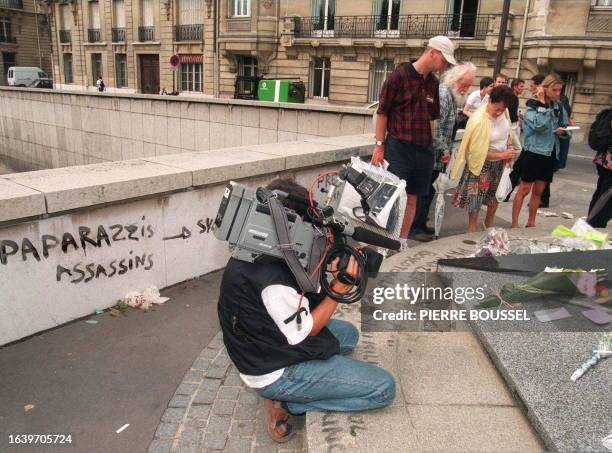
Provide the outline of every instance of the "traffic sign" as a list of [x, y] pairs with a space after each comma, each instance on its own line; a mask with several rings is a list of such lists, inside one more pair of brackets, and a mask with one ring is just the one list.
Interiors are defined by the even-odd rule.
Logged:
[[178, 66], [179, 62], [179, 57], [176, 55], [172, 55], [170, 58], [170, 64], [173, 68], [174, 67]]

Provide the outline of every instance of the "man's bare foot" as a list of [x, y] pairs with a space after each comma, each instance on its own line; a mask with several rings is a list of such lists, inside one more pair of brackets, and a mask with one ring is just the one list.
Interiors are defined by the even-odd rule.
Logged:
[[269, 435], [275, 442], [284, 443], [288, 441], [293, 437], [294, 433], [292, 425], [288, 423], [288, 421], [290, 414], [280, 406], [280, 402], [265, 398], [262, 398], [266, 412], [267, 430]]

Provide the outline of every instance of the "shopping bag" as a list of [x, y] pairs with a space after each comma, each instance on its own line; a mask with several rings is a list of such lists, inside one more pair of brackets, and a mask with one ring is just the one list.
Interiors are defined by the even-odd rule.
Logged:
[[512, 170], [510, 166], [506, 165], [504, 168], [501, 178], [496, 191], [496, 198], [498, 202], [502, 201], [511, 193], [512, 189], [512, 183], [510, 178], [510, 174]]

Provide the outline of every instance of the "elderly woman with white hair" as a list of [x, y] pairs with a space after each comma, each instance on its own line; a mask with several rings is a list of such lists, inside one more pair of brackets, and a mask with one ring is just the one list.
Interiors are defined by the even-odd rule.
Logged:
[[[439, 87], [440, 109], [440, 119], [435, 121], [435, 129], [432, 146], [435, 160], [432, 178], [432, 184], [437, 178], [440, 172], [444, 170], [444, 166], [450, 160], [453, 142], [455, 137], [457, 116], [458, 109], [465, 104], [465, 95], [474, 81], [476, 70], [476, 66], [470, 62], [460, 63], [443, 73]], [[431, 185], [429, 193], [420, 197], [417, 203], [417, 211], [411, 233], [411, 238], [420, 241], [428, 241], [432, 239], [433, 229], [426, 226], [429, 209], [435, 194], [435, 191]]]

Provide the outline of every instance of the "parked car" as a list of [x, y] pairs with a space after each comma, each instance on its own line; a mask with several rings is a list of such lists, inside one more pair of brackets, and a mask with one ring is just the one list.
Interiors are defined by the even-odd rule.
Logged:
[[37, 67], [13, 66], [8, 69], [7, 77], [8, 85], [11, 86], [41, 88], [52, 88], [53, 86], [52, 80], [48, 76], [43, 70]]

